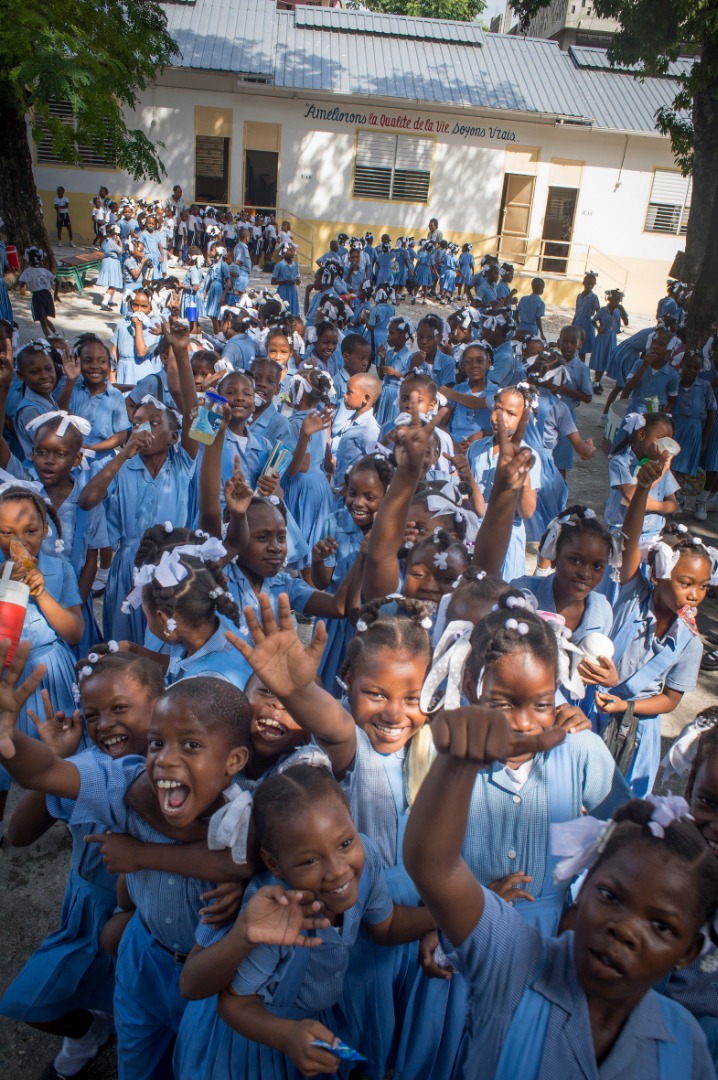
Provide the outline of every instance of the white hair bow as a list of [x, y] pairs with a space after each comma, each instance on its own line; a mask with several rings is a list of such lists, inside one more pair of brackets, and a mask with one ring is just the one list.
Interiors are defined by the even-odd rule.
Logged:
[[560, 517], [556, 517], [550, 523], [542, 544], [539, 550], [539, 554], [541, 558], [545, 558], [552, 562], [556, 561], [557, 553], [557, 546], [565, 521]]
[[311, 385], [301, 374], [297, 373], [292, 379], [290, 393], [292, 404], [297, 404], [303, 395], [312, 393], [312, 389]]
[[178, 411], [167, 406], [157, 398], [150, 394], [145, 394], [140, 401], [140, 405], [145, 405], [149, 404], [156, 408], [159, 412], [166, 411], [172, 412], [180, 426], [182, 422], [182, 414]]
[[[452, 621], [446, 627], [434, 650], [432, 666], [423, 684], [420, 699], [420, 710], [426, 714], [436, 711], [440, 708], [453, 709], [460, 707], [464, 668], [471, 651], [470, 637], [473, 630], [473, 623], [466, 621]], [[445, 693], [437, 701], [433, 701], [443, 681], [446, 680]]]
[[276, 768], [275, 773], [280, 774], [294, 766], [303, 765], [324, 768], [332, 772], [331, 762], [327, 754], [314, 744], [309, 744], [295, 748]]
[[239, 865], [247, 864], [247, 842], [252, 810], [253, 800], [249, 792], [240, 790], [236, 785], [232, 785], [222, 792], [227, 804], [212, 814], [208, 824], [207, 845], [210, 850], [230, 849], [233, 862]]
[[694, 820], [689, 812], [688, 802], [683, 797], [672, 795], [664, 796], [648, 795], [646, 800], [654, 806], [654, 809], [648, 827], [653, 836], [659, 839], [665, 838], [665, 830], [675, 821], [683, 819]]
[[132, 608], [138, 608], [142, 601], [142, 591], [145, 586], [155, 580], [164, 588], [170, 588], [179, 584], [188, 576], [188, 569], [180, 563], [179, 548], [171, 551], [165, 551], [158, 564], [146, 564], [134, 570], [134, 586], [126, 598], [125, 604]]
[[[394, 427], [409, 426], [413, 423], [413, 418], [408, 412], [400, 412], [394, 421]], [[419, 413], [418, 418], [422, 423], [427, 423], [431, 418], [431, 414]]]
[[43, 498], [45, 502], [49, 501], [42, 496], [43, 486], [40, 482], [21, 479], [16, 478], [11, 474], [5, 470], [0, 468], [0, 496], [11, 487], [19, 487], [33, 492]]
[[60, 437], [64, 436], [69, 425], [72, 424], [84, 438], [90, 434], [91, 428], [91, 424], [85, 419], [79, 416], [71, 414], [64, 410], [56, 410], [41, 414], [27, 423], [26, 430], [34, 432], [44, 424], [56, 418], [61, 417], [61, 421], [55, 433]]
[[646, 423], [644, 414], [635, 412], [626, 414], [624, 421], [624, 429], [629, 436], [636, 431], [645, 427]]
[[179, 557], [185, 555], [198, 558], [203, 562], [219, 561], [227, 555], [227, 550], [220, 540], [216, 537], [210, 536], [200, 545], [181, 545], [175, 548], [172, 553]]
[[650, 547], [649, 551], [653, 553], [653, 569], [656, 577], [663, 580], [669, 579], [680, 557], [681, 550], [672, 548], [661, 539]]

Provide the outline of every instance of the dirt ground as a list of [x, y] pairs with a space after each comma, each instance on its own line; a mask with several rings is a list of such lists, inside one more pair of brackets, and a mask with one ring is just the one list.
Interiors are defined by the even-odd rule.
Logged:
[[[58, 823], [31, 849], [0, 848], [0, 926], [4, 927], [0, 967], [0, 995], [34, 949], [57, 925], [67, 874], [71, 846], [66, 828]], [[60, 1040], [0, 1017], [0, 1048], [4, 1080], [38, 1080], [60, 1047]], [[57, 309], [56, 324], [71, 342], [81, 333], [91, 331], [108, 338], [117, 322], [117, 316], [100, 309], [101, 291], [89, 286], [79, 298], [75, 292], [65, 292]], [[584, 503], [602, 514], [608, 492], [607, 459], [600, 451], [590, 462], [578, 463], [569, 476], [569, 503]], [[701, 673], [697, 691], [661, 724], [665, 748], [688, 720], [718, 698], [716, 675]], [[578, 423], [582, 436], [600, 444], [601, 431], [596, 423], [604, 398], [579, 408]], [[116, 1073], [113, 1046], [109, 1046], [87, 1071], [88, 1080], [114, 1080]], [[12, 294], [13, 309], [25, 341], [38, 331], [31, 321], [28, 299]], [[549, 308], [543, 324], [549, 339], [554, 338], [562, 325], [571, 321], [572, 312], [566, 308]], [[718, 632], [718, 603], [708, 598], [700, 610], [700, 630]], [[690, 528], [715, 542], [718, 535], [718, 514], [699, 526], [689, 513], [684, 517]], [[401, 312], [416, 320], [429, 311], [447, 313], [447, 308], [402, 305]], [[652, 323], [651, 314], [631, 315], [630, 333]], [[254, 271], [251, 284], [257, 288], [269, 283], [267, 276]], [[19, 793], [14, 787], [7, 807], [10, 813]]]

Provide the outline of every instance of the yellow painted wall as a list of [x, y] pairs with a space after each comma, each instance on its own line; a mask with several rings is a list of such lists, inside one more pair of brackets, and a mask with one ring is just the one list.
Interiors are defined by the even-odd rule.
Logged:
[[[92, 243], [94, 232], [91, 216], [91, 200], [98, 192], [71, 191], [67, 188], [65, 194], [70, 202], [69, 210], [75, 242], [86, 244]], [[57, 237], [56, 226], [56, 215], [52, 201], [58, 196], [56, 190], [38, 189], [38, 193], [42, 199], [44, 222], [49, 235], [54, 245]], [[106, 183], [112, 197], [111, 176]], [[67, 233], [63, 229], [63, 244], [67, 245]]]

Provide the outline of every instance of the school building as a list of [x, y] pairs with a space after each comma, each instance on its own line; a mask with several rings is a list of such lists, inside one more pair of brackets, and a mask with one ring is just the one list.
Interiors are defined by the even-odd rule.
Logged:
[[[174, 64], [146, 92], [131, 122], [159, 144], [168, 179], [163, 185], [135, 181], [89, 150], [82, 169], [58, 163], [45, 143], [35, 148], [36, 176], [50, 230], [53, 226], [52, 201], [58, 183], [66, 187], [77, 234], [91, 236], [89, 199], [105, 184], [114, 196], [168, 197], [175, 182], [182, 186], [187, 203], [270, 208], [291, 220], [304, 265], [321, 254], [337, 231], [362, 236], [366, 231], [422, 237], [432, 216], [447, 239], [473, 243], [475, 257], [491, 250], [517, 265], [519, 293], [528, 291], [530, 277], [543, 276], [549, 302], [572, 304], [585, 271], [596, 271], [599, 289], [623, 287], [629, 310], [652, 313], [677, 250], [683, 248], [692, 187], [676, 168], [668, 140], [654, 129], [655, 110], [673, 101], [676, 75], [690, 60], [677, 60], [665, 78], [634, 79], [629, 71], [611, 69], [604, 49], [573, 46], [563, 53], [555, 41], [485, 32], [476, 24], [394, 16], [316, 6], [279, 7], [271, 0], [187, 0], [164, 5], [170, 31], [180, 48]], [[58, 102], [56, 110], [72, 123], [68, 108]]]

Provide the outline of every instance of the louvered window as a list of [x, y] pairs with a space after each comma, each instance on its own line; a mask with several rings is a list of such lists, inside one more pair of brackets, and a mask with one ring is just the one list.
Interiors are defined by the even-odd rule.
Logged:
[[395, 135], [363, 130], [358, 130], [353, 189], [353, 197], [392, 201], [428, 203], [433, 153], [433, 140], [419, 137]]
[[675, 235], [686, 235], [691, 200], [692, 180], [682, 176], [678, 171], [655, 170], [649, 204], [644, 227], [645, 231]]
[[[90, 168], [116, 168], [116, 163], [108, 142], [106, 152], [81, 145], [78, 148], [83, 167]], [[54, 152], [51, 137], [47, 135], [38, 142], [36, 149], [36, 164], [67, 165], [65, 161]], [[59, 120], [70, 127], [74, 127], [74, 118], [70, 104], [66, 102], [54, 101], [49, 103], [49, 110], [52, 117]]]

